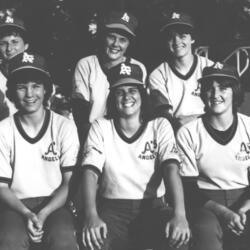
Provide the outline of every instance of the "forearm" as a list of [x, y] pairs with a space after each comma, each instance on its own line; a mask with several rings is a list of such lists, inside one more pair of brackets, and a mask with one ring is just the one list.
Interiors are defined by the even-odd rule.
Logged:
[[50, 200], [47, 205], [43, 208], [41, 208], [43, 209], [39, 212], [45, 214], [47, 218], [52, 212], [53, 212], [58, 209], [62, 207], [66, 202], [68, 195], [69, 189], [68, 184], [64, 183], [59, 186], [59, 187], [53, 194]]
[[1, 187], [0, 190], [0, 200], [5, 204], [14, 210], [25, 216], [29, 213], [31, 213], [31, 211], [23, 204], [21, 200], [19, 200], [15, 194], [14, 194], [12, 190], [7, 187]]
[[173, 163], [168, 163], [168, 166], [163, 167], [163, 171], [164, 181], [169, 194], [170, 194], [172, 200], [174, 211], [175, 214], [184, 216], [186, 215], [185, 211], [184, 198], [182, 182], [178, 171], [179, 171], [177, 164]]
[[97, 213], [96, 202], [97, 185], [98, 179], [98, 175], [93, 171], [89, 169], [85, 169], [83, 173], [83, 186], [82, 184], [83, 191], [82, 189], [84, 203], [84, 207], [83, 212], [84, 210], [85, 217], [98, 214]]
[[246, 212], [250, 210], [250, 199], [248, 199], [244, 201], [238, 210], [238, 211], [246, 213]]
[[230, 210], [230, 209], [225, 206], [218, 203], [212, 200], [208, 200], [210, 201], [207, 201], [204, 205], [205, 208], [211, 211], [217, 215], [219, 217], [223, 217], [225, 213], [226, 213], [232, 210]]

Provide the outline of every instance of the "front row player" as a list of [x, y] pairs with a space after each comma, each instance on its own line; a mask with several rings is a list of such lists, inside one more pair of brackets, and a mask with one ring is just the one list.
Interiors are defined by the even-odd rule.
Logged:
[[[83, 236], [83, 243], [87, 249], [124, 250], [138, 250], [152, 247], [156, 249], [173, 249], [180, 247], [179, 249], [186, 249], [190, 234], [185, 214], [182, 185], [179, 174], [179, 159], [173, 131], [167, 119], [161, 118], [150, 119], [148, 98], [142, 79], [142, 70], [137, 64], [123, 63], [112, 68], [109, 75], [111, 86], [107, 104], [107, 118], [98, 119], [92, 125], [84, 149], [84, 158], [82, 164], [84, 170], [83, 179], [84, 209]], [[163, 198], [165, 194], [165, 186], [172, 199], [173, 209], [167, 207]], [[97, 186], [100, 194], [98, 204], [96, 204]]]
[[203, 77], [199, 80], [201, 83], [201, 97], [205, 104], [205, 113], [202, 117], [183, 126], [177, 133], [177, 139], [183, 158], [182, 172], [184, 176], [195, 177], [198, 185], [194, 185], [190, 194], [186, 196], [192, 206], [191, 208], [193, 220], [193, 243], [192, 250], [217, 250], [228, 249], [225, 245], [231, 246], [235, 245], [238, 249], [245, 250], [249, 249], [250, 243], [250, 233], [249, 229], [250, 211], [250, 203], [249, 182], [248, 178], [250, 163], [250, 118], [244, 115], [237, 113], [237, 109], [242, 102], [242, 94], [238, 75], [236, 69], [225, 65], [219, 68], [211, 67], [206, 67], [203, 71]]
[[77, 130], [73, 122], [47, 109], [46, 105], [52, 91], [52, 84], [50, 75], [42, 57], [24, 52], [15, 58], [10, 65], [10, 73], [7, 84], [7, 96], [16, 105], [18, 112], [2, 121], [0, 125], [0, 198], [1, 205], [0, 214], [0, 250], [26, 250], [30, 248], [30, 243], [42, 242], [42, 249], [51, 250], [78, 250], [76, 241], [72, 215], [64, 206], [68, 193], [69, 183], [74, 165], [76, 164], [79, 147]]

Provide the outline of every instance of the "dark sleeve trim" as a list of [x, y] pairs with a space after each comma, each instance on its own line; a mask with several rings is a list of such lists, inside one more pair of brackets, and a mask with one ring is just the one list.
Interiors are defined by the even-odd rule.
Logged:
[[73, 171], [74, 167], [75, 166], [67, 166], [65, 167], [61, 167], [61, 172], [63, 173]]
[[90, 170], [94, 172], [98, 177], [99, 178], [101, 174], [101, 172], [96, 166], [92, 165], [84, 165], [83, 168], [84, 172], [86, 170]]
[[11, 183], [11, 179], [9, 178], [4, 177], [0, 177], [0, 182], [10, 184]]
[[180, 163], [181, 162], [176, 159], [168, 159], [164, 161], [163, 160], [162, 165], [169, 164], [177, 164], [179, 166]]

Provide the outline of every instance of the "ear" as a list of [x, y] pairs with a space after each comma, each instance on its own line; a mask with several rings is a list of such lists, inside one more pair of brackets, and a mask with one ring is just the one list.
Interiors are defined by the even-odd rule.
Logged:
[[195, 40], [191, 40], [191, 44], [194, 44], [195, 42]]

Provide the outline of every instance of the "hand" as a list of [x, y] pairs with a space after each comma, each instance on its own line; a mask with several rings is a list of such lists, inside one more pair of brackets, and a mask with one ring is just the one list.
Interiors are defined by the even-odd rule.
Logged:
[[26, 215], [27, 220], [27, 224], [28, 232], [30, 238], [33, 242], [37, 243], [41, 242], [43, 234], [42, 225], [40, 223], [38, 216], [34, 213], [31, 212]]
[[103, 245], [103, 240], [106, 239], [107, 235], [107, 228], [106, 223], [101, 220], [98, 215], [91, 216], [87, 217], [84, 223], [82, 234], [83, 245], [86, 247], [88, 247], [92, 250], [95, 248], [101, 249], [101, 245]]
[[191, 235], [187, 220], [186, 220], [185, 216], [175, 216], [167, 223], [165, 231], [166, 234], [166, 238], [169, 238], [169, 245], [172, 247], [180, 248], [178, 247], [182, 246], [180, 245], [187, 244], [189, 240]]
[[227, 228], [232, 232], [237, 235], [241, 235], [243, 232], [245, 228], [246, 218], [246, 214], [243, 212], [241, 212], [237, 213], [231, 210], [229, 210], [224, 213], [223, 218]]

